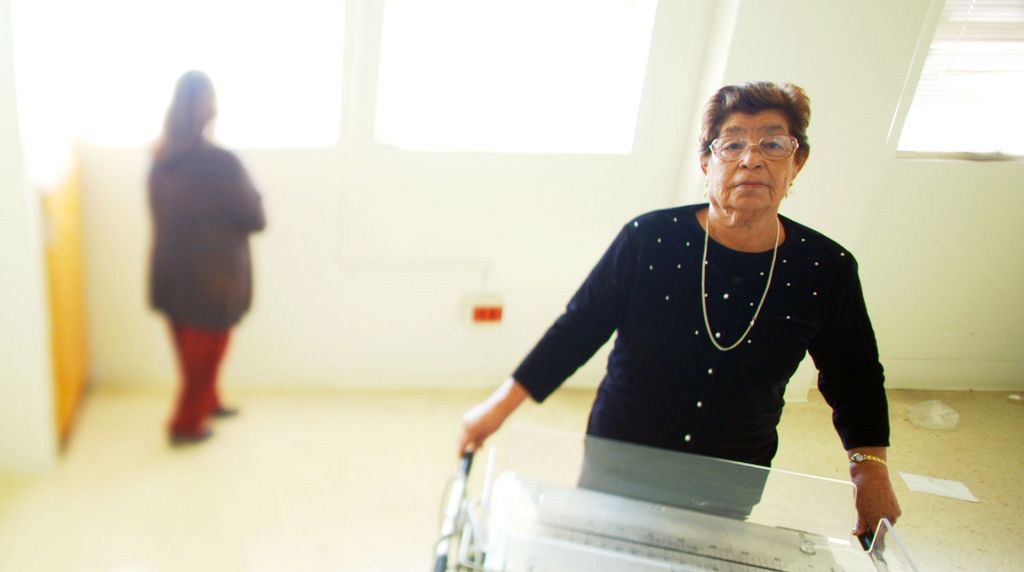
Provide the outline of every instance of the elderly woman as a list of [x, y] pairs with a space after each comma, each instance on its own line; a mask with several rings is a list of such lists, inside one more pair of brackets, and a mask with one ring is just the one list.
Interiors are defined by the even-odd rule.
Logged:
[[168, 318], [182, 376], [182, 386], [169, 429], [172, 446], [200, 442], [211, 436], [208, 419], [232, 415], [237, 411], [222, 404], [217, 387], [218, 372], [232, 329], [247, 311], [251, 303], [252, 287], [249, 235], [264, 228], [265, 218], [260, 197], [237, 156], [211, 142], [209, 130], [217, 110], [214, 88], [208, 76], [198, 71], [189, 71], [179, 79], [167, 114], [163, 135], [156, 148], [148, 182], [154, 237], [150, 270], [150, 298], [152, 306]]
[[617, 336], [589, 418], [588, 435], [768, 466], [776, 453], [785, 386], [808, 351], [819, 371], [818, 387], [833, 410], [834, 425], [842, 440], [856, 492], [857, 535], [870, 531], [882, 516], [894, 521], [901, 515], [885, 464], [889, 427], [883, 372], [858, 277], [856, 261], [849, 251], [820, 233], [778, 214], [779, 206], [808, 159], [810, 148], [806, 135], [810, 112], [807, 95], [796, 85], [756, 82], [720, 88], [704, 106], [699, 149], [708, 203], [647, 212], [626, 224], [557, 320], [506, 382], [484, 401], [465, 413], [458, 451], [478, 448], [528, 396], [540, 403], [617, 332]]

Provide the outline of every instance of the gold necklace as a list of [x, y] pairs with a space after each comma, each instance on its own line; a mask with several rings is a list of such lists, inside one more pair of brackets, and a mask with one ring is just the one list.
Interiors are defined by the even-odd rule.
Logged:
[[711, 342], [720, 351], [729, 351], [739, 346], [744, 340], [752, 329], [761, 310], [770, 288], [776, 262], [781, 231], [781, 222], [776, 218], [777, 229], [771, 264], [765, 288], [754, 314], [747, 328], [737, 341], [728, 347], [720, 345], [712, 331], [708, 317], [706, 287], [706, 271], [708, 264], [707, 257], [708, 251], [710, 220], [710, 212], [705, 223], [705, 236], [701, 269], [701, 298], [704, 323]]

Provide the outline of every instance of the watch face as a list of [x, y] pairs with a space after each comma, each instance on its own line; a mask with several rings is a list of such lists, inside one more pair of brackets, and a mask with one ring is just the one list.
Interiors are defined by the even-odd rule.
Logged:
[[864, 456], [860, 453], [856, 453], [851, 456], [851, 460], [855, 462], [859, 463], [865, 460]]

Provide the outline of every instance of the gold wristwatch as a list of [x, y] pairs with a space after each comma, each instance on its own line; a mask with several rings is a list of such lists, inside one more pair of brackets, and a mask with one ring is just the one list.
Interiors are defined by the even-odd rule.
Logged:
[[886, 460], [876, 456], [867, 454], [857, 453], [853, 453], [849, 458], [850, 461], [858, 464], [867, 461], [872, 461], [877, 462], [883, 465], [887, 465]]

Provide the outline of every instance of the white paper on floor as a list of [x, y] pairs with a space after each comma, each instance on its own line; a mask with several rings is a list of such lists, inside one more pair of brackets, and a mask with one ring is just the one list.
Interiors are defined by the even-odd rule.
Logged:
[[907, 486], [913, 491], [922, 492], [972, 502], [980, 502], [969, 490], [964, 483], [957, 481], [947, 480], [901, 472], [900, 474]]

